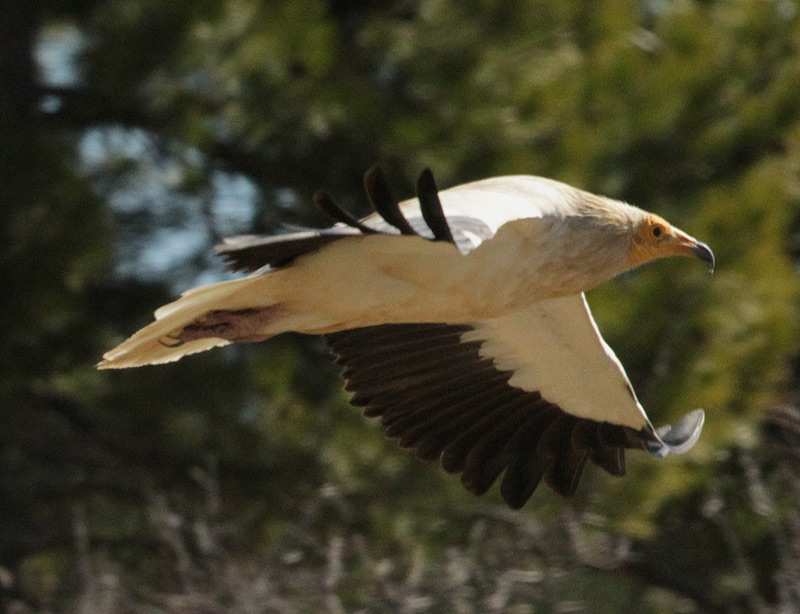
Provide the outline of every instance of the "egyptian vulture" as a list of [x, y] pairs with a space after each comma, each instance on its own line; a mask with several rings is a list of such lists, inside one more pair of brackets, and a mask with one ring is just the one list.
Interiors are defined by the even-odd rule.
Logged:
[[658, 456], [689, 450], [699, 436], [705, 415], [701, 409], [688, 413], [673, 427], [654, 428], [641, 406], [619, 360], [600, 335], [584, 296], [585, 291], [641, 264], [666, 256], [689, 256], [715, 266], [711, 249], [652, 213], [551, 180], [532, 176], [496, 177], [438, 191], [431, 173], [424, 170], [417, 184], [417, 198], [398, 203], [377, 166], [365, 176], [365, 189], [376, 213], [357, 221], [322, 190], [315, 195], [316, 204], [339, 223], [330, 228], [267, 237], [235, 236], [216, 249], [235, 269], [251, 272], [243, 278], [194, 289], [155, 312], [155, 321], [106, 354], [98, 368], [121, 368], [175, 361], [186, 355], [235, 342], [261, 341], [287, 331], [323, 335], [340, 366], [354, 405], [363, 407], [366, 416], [379, 418], [387, 434], [425, 460], [438, 460], [447, 472], [460, 473], [463, 486], [476, 495], [482, 495], [503, 474], [500, 491], [510, 508], [521, 508], [542, 480], [560, 495], [573, 495], [587, 459], [616, 477], [625, 474], [625, 449], [641, 449]]

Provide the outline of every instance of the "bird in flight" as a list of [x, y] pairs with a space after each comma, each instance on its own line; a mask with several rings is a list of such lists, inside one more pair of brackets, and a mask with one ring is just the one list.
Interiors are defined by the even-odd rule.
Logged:
[[563, 496], [573, 495], [588, 459], [615, 477], [625, 474], [625, 449], [641, 449], [658, 456], [684, 452], [694, 445], [704, 424], [703, 410], [690, 411], [673, 426], [654, 428], [644, 411], [618, 358], [600, 335], [583, 293], [620, 274], [655, 259], [671, 256], [698, 258], [714, 268], [712, 249], [655, 215], [624, 203], [583, 191], [553, 180], [530, 176], [495, 177], [438, 191], [431, 171], [423, 171], [417, 183], [417, 197], [398, 204], [379, 166], [365, 175], [365, 190], [376, 212], [360, 221], [341, 208], [325, 191], [318, 191], [313, 201], [337, 222], [333, 227], [273, 236], [238, 236], [216, 248], [234, 269], [251, 273], [246, 277], [194, 289], [155, 312], [155, 321], [103, 356], [100, 369], [132, 367], [176, 361], [186, 355], [237, 342], [261, 341], [288, 331], [322, 335], [343, 369], [346, 389], [354, 393], [351, 402], [379, 420], [388, 435], [426, 460], [438, 460], [447, 472], [458, 473], [465, 488], [480, 496], [502, 475], [500, 493], [510, 508], [522, 508], [541, 481]]

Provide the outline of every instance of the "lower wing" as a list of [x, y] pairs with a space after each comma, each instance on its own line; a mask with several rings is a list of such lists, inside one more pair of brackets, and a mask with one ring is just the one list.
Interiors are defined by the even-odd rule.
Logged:
[[625, 449], [645, 449], [657, 455], [688, 450], [699, 437], [704, 415], [701, 409], [686, 415], [676, 426], [655, 430], [645, 415], [616, 356], [601, 338], [582, 295], [543, 301], [528, 310], [470, 325], [427, 324], [387, 325], [350, 330], [327, 335], [325, 339], [343, 367], [347, 389], [354, 392], [352, 404], [365, 407], [365, 416], [379, 417], [387, 435], [398, 438], [401, 446], [414, 449], [420, 458], [440, 461], [446, 472], [459, 473], [466, 489], [479, 496], [503, 474], [500, 493], [511, 508], [522, 507], [542, 480], [560, 495], [574, 494], [587, 459], [614, 475], [625, 474]]

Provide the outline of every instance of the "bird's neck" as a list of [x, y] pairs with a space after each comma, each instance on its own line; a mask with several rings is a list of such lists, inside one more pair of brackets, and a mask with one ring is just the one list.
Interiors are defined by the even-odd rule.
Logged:
[[492, 317], [527, 307], [539, 301], [586, 292], [626, 270], [625, 254], [627, 250], [624, 237], [609, 237], [608, 231], [591, 227], [574, 228], [564, 218], [549, 220], [538, 219], [534, 225], [528, 220], [520, 220], [508, 223], [500, 229], [493, 239], [467, 255], [465, 276], [458, 286], [462, 291], [475, 293], [467, 302], [478, 307], [488, 316]]

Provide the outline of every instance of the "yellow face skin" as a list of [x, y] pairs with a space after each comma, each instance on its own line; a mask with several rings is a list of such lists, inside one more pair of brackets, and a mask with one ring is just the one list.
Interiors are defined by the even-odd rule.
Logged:
[[679, 256], [697, 258], [709, 264], [712, 273], [715, 265], [713, 253], [707, 245], [698, 241], [682, 231], [674, 227], [661, 217], [649, 213], [647, 217], [637, 228], [631, 242], [628, 260], [628, 265], [632, 268], [656, 259], [673, 256]]

